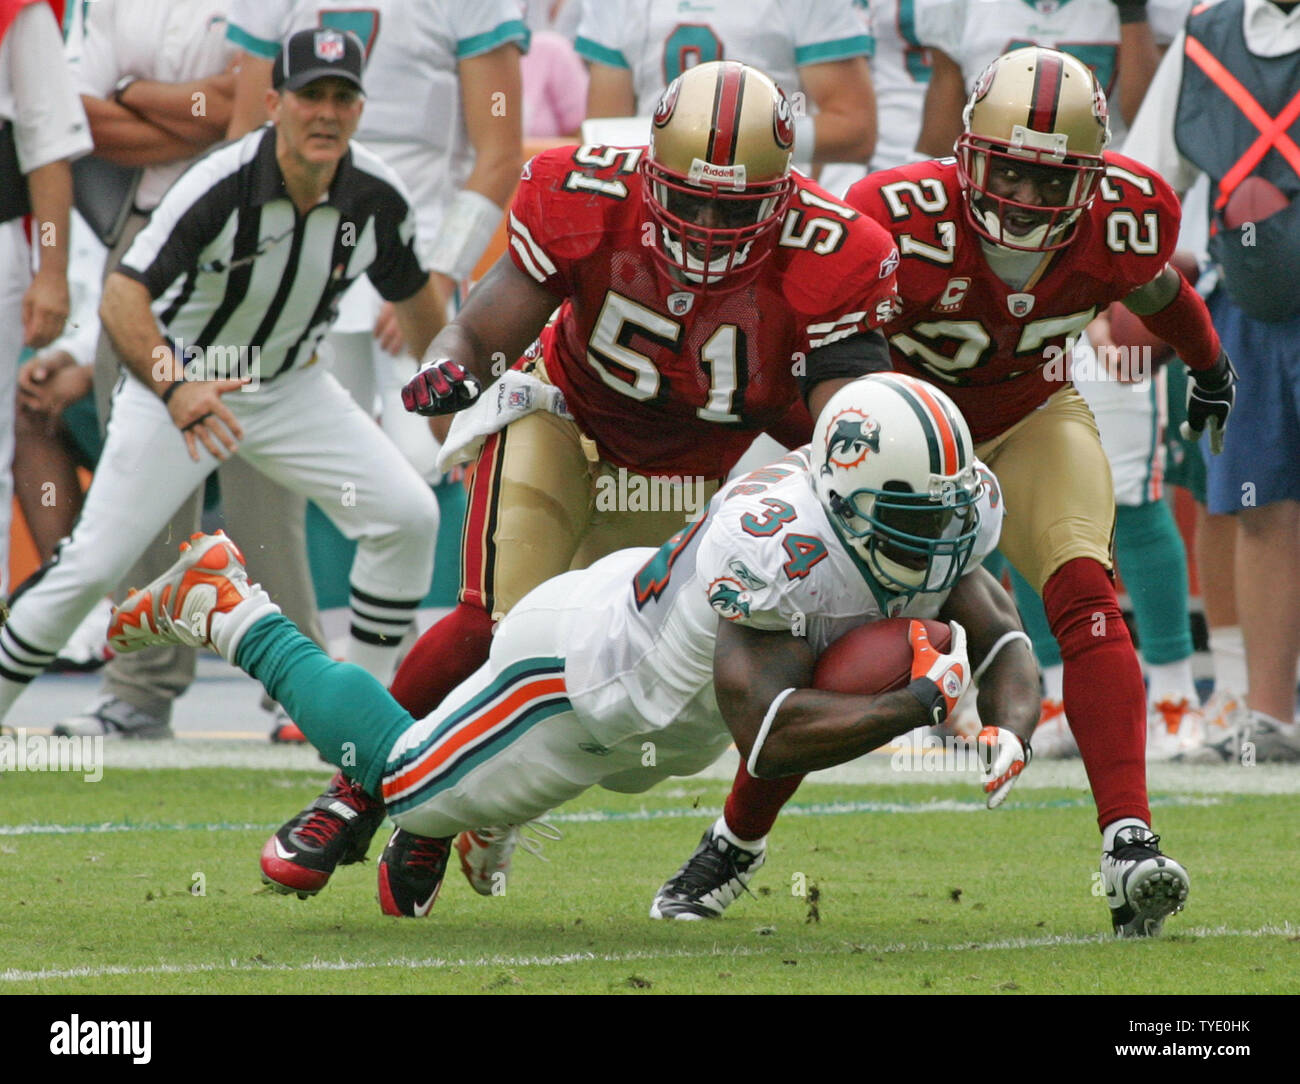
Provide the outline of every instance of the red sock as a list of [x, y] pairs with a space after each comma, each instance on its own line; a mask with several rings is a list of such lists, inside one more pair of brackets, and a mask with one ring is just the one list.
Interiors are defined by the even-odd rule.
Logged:
[[480, 608], [462, 602], [449, 614], [423, 633], [397, 670], [389, 689], [392, 696], [416, 719], [422, 719], [434, 710], [447, 694], [469, 677], [488, 659], [493, 623], [489, 614]]
[[1150, 824], [1145, 768], [1146, 696], [1138, 657], [1118, 605], [1112, 580], [1099, 562], [1083, 557], [1067, 562], [1048, 579], [1042, 593], [1048, 621], [1059, 645], [1064, 666], [1064, 707], [1091, 785], [1101, 828], [1122, 817], [1135, 817]]
[[771, 780], [752, 778], [742, 760], [724, 808], [725, 821], [729, 830], [741, 840], [751, 842], [759, 840], [766, 836], [776, 821], [781, 809], [797, 789], [803, 779], [803, 775], [789, 776]]

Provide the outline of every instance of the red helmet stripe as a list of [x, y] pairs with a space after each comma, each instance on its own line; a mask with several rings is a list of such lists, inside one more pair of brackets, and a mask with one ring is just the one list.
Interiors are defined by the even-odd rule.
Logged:
[[715, 165], [733, 165], [739, 139], [740, 121], [745, 73], [742, 65], [732, 62], [723, 64], [716, 83], [713, 114], [713, 123], [708, 146], [708, 161]]
[[1060, 56], [1040, 50], [1035, 71], [1028, 127], [1032, 130], [1042, 132], [1054, 132], [1056, 116], [1063, 76], [1063, 64]]

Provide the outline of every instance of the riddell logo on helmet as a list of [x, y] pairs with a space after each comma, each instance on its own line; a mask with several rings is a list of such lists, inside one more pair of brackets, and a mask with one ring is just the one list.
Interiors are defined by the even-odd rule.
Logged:
[[688, 173], [688, 180], [694, 183], [705, 181], [728, 185], [738, 191], [746, 187], [746, 168], [744, 164], [726, 166], [716, 165], [695, 157]]

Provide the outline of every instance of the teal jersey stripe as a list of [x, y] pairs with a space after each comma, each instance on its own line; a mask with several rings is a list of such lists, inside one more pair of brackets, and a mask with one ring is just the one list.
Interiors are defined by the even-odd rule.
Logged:
[[575, 42], [575, 48], [578, 54], [584, 59], [604, 64], [608, 66], [625, 69], [630, 69], [630, 65], [620, 51], [609, 48], [578, 35]]
[[274, 59], [278, 52], [280, 46], [279, 42], [269, 41], [256, 37], [234, 24], [227, 24], [226, 39], [252, 55], [267, 59]]
[[385, 804], [390, 814], [401, 814], [429, 801], [436, 795], [457, 784], [471, 771], [520, 738], [538, 724], [562, 712], [572, 711], [572, 706], [567, 697], [557, 697], [536, 703], [504, 733], [500, 733], [492, 740], [479, 746], [472, 754], [463, 757], [454, 769], [444, 774], [436, 773], [409, 795]]
[[502, 695], [508, 687], [525, 677], [532, 679], [541, 677], [562, 676], [564, 672], [564, 660], [559, 658], [542, 657], [523, 660], [508, 667], [482, 691], [456, 710], [439, 724], [417, 748], [404, 750], [400, 758], [389, 762], [385, 770], [387, 774], [396, 774], [423, 756], [431, 746], [435, 745], [468, 717], [477, 714], [489, 703]]
[[873, 36], [864, 34], [847, 38], [796, 47], [794, 57], [796, 66], [828, 62], [859, 56], [874, 57], [875, 49], [875, 40]]
[[523, 20], [510, 20], [499, 25], [492, 30], [458, 41], [456, 49], [457, 58], [462, 60], [489, 52], [503, 44], [511, 42], [518, 44], [521, 50], [527, 52], [532, 35]]

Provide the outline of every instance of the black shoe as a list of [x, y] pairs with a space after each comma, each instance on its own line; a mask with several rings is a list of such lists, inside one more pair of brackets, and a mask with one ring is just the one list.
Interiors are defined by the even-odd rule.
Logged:
[[765, 861], [765, 846], [753, 852], [736, 846], [716, 833], [711, 826], [704, 834], [695, 852], [670, 880], [663, 885], [652, 903], [649, 917], [656, 919], [694, 920], [719, 917], [727, 906], [747, 889], [748, 882]]
[[397, 828], [384, 850], [378, 863], [378, 890], [381, 909], [384, 914], [396, 917], [425, 917], [436, 900], [444, 878], [454, 837], [438, 838], [423, 837]]
[[303, 899], [318, 892], [327, 884], [336, 866], [363, 861], [372, 838], [385, 817], [385, 806], [340, 772], [335, 775], [326, 791], [301, 813], [281, 827], [263, 848], [261, 859], [262, 880], [275, 890], [287, 894], [294, 891]]
[[1111, 911], [1113, 927], [1118, 937], [1158, 936], [1167, 917], [1183, 909], [1189, 893], [1190, 882], [1186, 871], [1177, 861], [1162, 854], [1159, 848], [1160, 837], [1141, 827], [1128, 827], [1118, 830], [1112, 851], [1102, 852], [1101, 873]]

